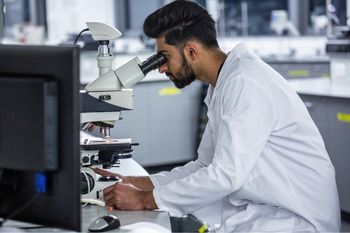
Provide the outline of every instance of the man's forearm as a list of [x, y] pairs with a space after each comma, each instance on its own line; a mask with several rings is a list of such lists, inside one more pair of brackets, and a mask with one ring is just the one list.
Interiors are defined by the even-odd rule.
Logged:
[[144, 190], [153, 190], [154, 187], [152, 182], [150, 178], [147, 176], [127, 176], [123, 178], [127, 179], [124, 181], [132, 184], [138, 188]]

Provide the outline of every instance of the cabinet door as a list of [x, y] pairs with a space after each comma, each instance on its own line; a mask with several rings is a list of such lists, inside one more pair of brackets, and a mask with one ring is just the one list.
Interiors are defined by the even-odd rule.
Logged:
[[350, 99], [342, 98], [329, 98], [328, 102], [329, 120], [330, 126], [329, 137], [329, 141], [326, 142], [329, 146], [330, 150], [329, 152], [334, 166], [336, 170], [336, 175], [341, 207], [344, 211], [350, 212], [350, 145]]
[[316, 125], [319, 129], [324, 141], [331, 160], [335, 168], [336, 174], [336, 178], [338, 189], [341, 209], [344, 211], [350, 212], [350, 168], [349, 170], [350, 162], [350, 99], [308, 95], [300, 95], [302, 99], [307, 107], [310, 114]]
[[190, 86], [180, 90], [176, 89], [171, 81], [165, 80], [166, 81], [145, 82], [141, 82], [133, 87], [135, 96], [134, 107], [133, 111], [126, 111], [122, 112], [123, 120], [119, 121], [111, 132], [112, 138], [132, 138], [134, 142], [140, 143], [139, 146], [134, 147], [134, 159], [143, 166], [151, 166], [169, 164], [189, 161], [196, 157], [196, 140], [200, 100], [201, 83], [198, 81], [193, 82]]
[[[311, 117], [315, 123], [321, 134], [324, 141], [324, 142], [329, 141], [329, 120], [327, 106], [327, 99], [326, 97], [318, 96], [314, 96], [310, 95], [300, 94], [300, 96], [308, 110]], [[326, 144], [325, 142], [327, 151], [329, 151], [329, 149], [327, 143]]]

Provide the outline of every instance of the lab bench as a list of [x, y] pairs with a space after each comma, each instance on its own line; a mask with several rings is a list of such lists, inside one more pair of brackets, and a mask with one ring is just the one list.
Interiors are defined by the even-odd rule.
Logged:
[[306, 106], [311, 116], [318, 128], [323, 138], [325, 145], [336, 171], [336, 178], [338, 189], [341, 209], [346, 212], [350, 212], [350, 184], [349, 180], [350, 174], [350, 118], [350, 85], [332, 85], [331, 80], [327, 78], [312, 78], [314, 79], [294, 80], [289, 80], [289, 82], [299, 95]]
[[[118, 217], [121, 223], [121, 227], [113, 232], [131, 232], [131, 230], [135, 230], [135, 232], [140, 232], [136, 230], [141, 227], [144, 229], [152, 227], [156, 228], [160, 226], [164, 230], [168, 229], [170, 233], [171, 231], [170, 218], [168, 213], [163, 211], [124, 211], [114, 210], [111, 212], [107, 211], [105, 207], [91, 205], [82, 207], [82, 231], [87, 232], [88, 227], [91, 222], [97, 217], [105, 215], [112, 214]], [[111, 168], [110, 171], [126, 176], [147, 176], [149, 175], [144, 168], [139, 165], [134, 159], [121, 159], [119, 164]], [[130, 224], [134, 224], [137, 223], [139, 224], [131, 227]]]
[[[81, 208], [81, 232], [88, 232], [88, 227], [92, 221], [98, 217], [105, 215], [112, 214], [118, 217], [121, 223], [121, 227], [110, 232], [142, 232], [142, 230], [153, 230], [155, 232], [171, 232], [170, 218], [168, 212], [160, 211], [121, 211], [117, 210], [109, 211], [104, 207], [93, 205], [89, 205]], [[148, 174], [134, 159], [122, 159], [119, 164], [111, 169], [112, 172], [119, 173], [125, 176], [131, 175], [136, 176], [147, 176]], [[13, 220], [9, 220], [3, 225], [6, 227], [35, 227], [38, 225]], [[60, 229], [48, 227], [37, 228], [29, 230], [32, 232], [46, 232], [61, 231], [64, 229]], [[155, 231], [156, 229], [160, 229], [159, 231]], [[17, 230], [14, 228], [10, 229], [13, 230]]]
[[292, 79], [322, 77], [330, 77], [330, 62], [328, 57], [306, 58], [301, 59], [290, 57], [292, 58], [285, 57], [281, 58], [277, 57], [267, 57], [262, 59], [282, 75], [286, 80]]

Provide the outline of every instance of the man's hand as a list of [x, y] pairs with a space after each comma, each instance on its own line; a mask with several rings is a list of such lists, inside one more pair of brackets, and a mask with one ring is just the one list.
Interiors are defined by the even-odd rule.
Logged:
[[107, 206], [117, 209], [122, 210], [137, 210], [152, 209], [156, 209], [157, 206], [154, 200], [152, 191], [145, 191], [138, 188], [131, 184], [121, 183], [117, 183], [104, 189], [103, 194], [104, 192], [104, 198]]
[[110, 172], [99, 168], [92, 168], [96, 173], [102, 176], [116, 176], [122, 180], [124, 184], [125, 183], [129, 183], [132, 184], [138, 188], [144, 190], [152, 190], [154, 187], [152, 182], [149, 177], [145, 176], [123, 176], [119, 174]]

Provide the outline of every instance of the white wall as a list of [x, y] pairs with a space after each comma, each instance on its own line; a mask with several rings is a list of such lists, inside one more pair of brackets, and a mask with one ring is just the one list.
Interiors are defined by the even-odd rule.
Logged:
[[112, 0], [47, 0], [47, 13], [48, 33], [48, 37], [49, 43], [58, 43], [64, 41], [68, 33], [79, 33], [82, 29], [86, 28], [85, 21], [97, 21], [109, 24], [115, 26], [114, 9], [114, 1]]

